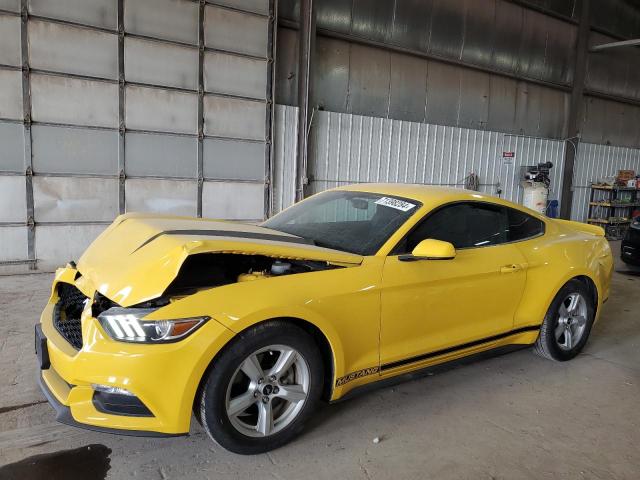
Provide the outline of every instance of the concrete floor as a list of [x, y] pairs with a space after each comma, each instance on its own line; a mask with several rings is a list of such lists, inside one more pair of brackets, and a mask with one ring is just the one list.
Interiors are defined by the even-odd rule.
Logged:
[[33, 350], [33, 326], [47, 297], [52, 275], [46, 274], [0, 277], [0, 466], [27, 459], [21, 464], [0, 468], [0, 478], [52, 478], [53, 471], [62, 472], [60, 478], [102, 478], [110, 459], [107, 478], [194, 479], [270, 478], [279, 479], [406, 479], [413, 478], [462, 479], [544, 479], [640, 479], [640, 276], [619, 271], [614, 275], [612, 294], [584, 352], [573, 361], [561, 364], [540, 359], [527, 349], [481, 361], [378, 390], [322, 410], [303, 436], [293, 443], [269, 454], [247, 457], [230, 454], [211, 442], [195, 422], [189, 438], [149, 439], [106, 435], [63, 426], [53, 421], [53, 413], [35, 384], [36, 368]]

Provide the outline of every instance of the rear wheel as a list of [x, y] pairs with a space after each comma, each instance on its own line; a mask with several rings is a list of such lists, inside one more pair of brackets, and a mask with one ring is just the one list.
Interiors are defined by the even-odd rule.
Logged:
[[559, 292], [554, 299], [545, 317], [537, 340], [533, 349], [538, 355], [557, 361], [566, 361], [575, 357], [583, 348], [586, 343], [592, 327], [595, 315], [595, 301], [589, 289], [583, 282], [574, 279], [568, 282]]
[[211, 438], [225, 448], [236, 453], [254, 454], [272, 450], [288, 442], [300, 433], [306, 420], [311, 416], [321, 396], [323, 385], [323, 365], [319, 351], [313, 339], [305, 331], [290, 323], [282, 321], [274, 321], [259, 325], [243, 333], [217, 358], [202, 390], [199, 409], [201, 423]]

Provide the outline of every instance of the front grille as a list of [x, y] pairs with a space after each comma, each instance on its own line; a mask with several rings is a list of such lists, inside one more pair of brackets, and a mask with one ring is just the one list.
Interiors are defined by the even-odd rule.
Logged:
[[59, 300], [55, 306], [53, 318], [54, 328], [77, 350], [81, 349], [82, 345], [81, 315], [84, 308], [87, 297], [80, 292], [75, 286], [64, 283], [59, 283], [57, 289]]

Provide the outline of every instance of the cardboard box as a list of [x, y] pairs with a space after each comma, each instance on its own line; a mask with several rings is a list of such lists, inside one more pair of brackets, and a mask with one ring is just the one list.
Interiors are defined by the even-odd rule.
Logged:
[[619, 170], [617, 177], [618, 182], [627, 184], [626, 183], [630, 180], [635, 179], [636, 174], [634, 170]]

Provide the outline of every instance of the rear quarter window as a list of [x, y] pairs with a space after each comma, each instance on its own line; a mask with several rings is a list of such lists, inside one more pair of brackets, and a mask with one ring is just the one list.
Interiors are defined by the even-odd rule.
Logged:
[[514, 209], [508, 208], [508, 241], [511, 242], [526, 240], [532, 238], [542, 235], [545, 231], [545, 226], [544, 222], [523, 212]]

